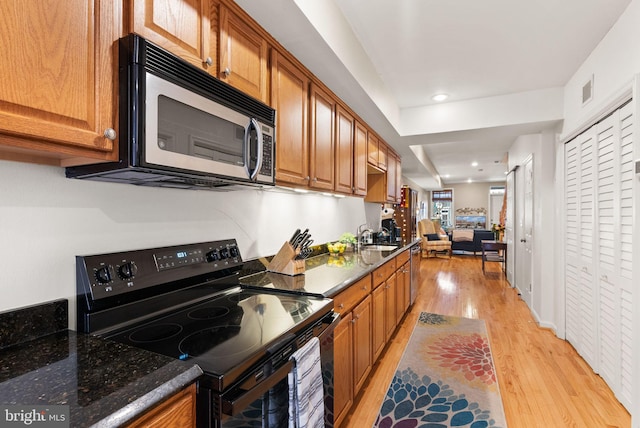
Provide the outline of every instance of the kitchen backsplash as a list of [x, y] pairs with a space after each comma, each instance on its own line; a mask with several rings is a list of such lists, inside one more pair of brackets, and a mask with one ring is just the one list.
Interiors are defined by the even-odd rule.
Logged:
[[356, 231], [358, 225], [366, 222], [365, 202], [360, 198], [338, 198], [316, 194], [299, 194], [287, 191], [246, 190], [230, 192], [219, 192], [147, 188], [130, 185], [66, 179], [63, 168], [4, 161], [0, 161], [0, 293], [0, 311], [63, 298], [69, 300], [71, 326], [75, 326], [75, 256], [231, 238], [236, 238], [244, 260], [274, 254], [297, 228], [309, 228], [316, 242], [320, 243], [336, 239], [345, 231]]

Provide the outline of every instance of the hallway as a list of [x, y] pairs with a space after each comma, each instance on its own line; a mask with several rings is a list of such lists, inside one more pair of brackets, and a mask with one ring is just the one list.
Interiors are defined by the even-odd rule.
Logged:
[[422, 311], [463, 317], [484, 319], [487, 326], [507, 421], [510, 428], [565, 428], [630, 427], [630, 415], [619, 403], [602, 379], [596, 375], [568, 343], [557, 338], [552, 331], [538, 327], [526, 305], [509, 285], [498, 263], [486, 263], [486, 276], [482, 273], [481, 258], [470, 255], [455, 255], [450, 259], [442, 257], [421, 260], [421, 283], [416, 301], [378, 362], [345, 421], [343, 427], [359, 428], [371, 426], [375, 420], [382, 400], [419, 315]]

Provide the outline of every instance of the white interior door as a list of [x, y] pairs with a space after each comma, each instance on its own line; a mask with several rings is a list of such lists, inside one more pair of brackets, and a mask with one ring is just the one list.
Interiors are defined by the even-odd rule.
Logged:
[[519, 274], [517, 283], [518, 291], [525, 302], [531, 309], [532, 305], [532, 255], [533, 233], [533, 182], [534, 178], [533, 161], [533, 156], [529, 156], [522, 166], [523, 170], [522, 203], [522, 214], [520, 218], [521, 223], [519, 229], [520, 229], [518, 254], [522, 256], [519, 259], [518, 270]]
[[506, 273], [507, 279], [513, 287], [515, 284], [515, 277], [516, 255], [514, 244], [516, 242], [514, 236], [515, 231], [514, 228], [516, 212], [515, 205], [516, 183], [516, 175], [515, 170], [511, 170], [507, 176], [506, 185], [506, 194], [507, 206], [505, 226], [505, 238], [507, 245], [507, 260]]

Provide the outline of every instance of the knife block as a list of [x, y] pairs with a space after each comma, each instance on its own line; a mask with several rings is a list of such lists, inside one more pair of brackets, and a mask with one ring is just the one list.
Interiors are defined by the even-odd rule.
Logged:
[[271, 261], [267, 267], [267, 270], [273, 272], [280, 273], [293, 276], [294, 275], [304, 274], [305, 270], [305, 260], [296, 260], [295, 257], [299, 254], [289, 242], [285, 242], [281, 248]]

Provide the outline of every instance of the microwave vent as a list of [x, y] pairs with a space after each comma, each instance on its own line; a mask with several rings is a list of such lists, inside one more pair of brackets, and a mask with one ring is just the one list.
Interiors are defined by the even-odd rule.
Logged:
[[152, 73], [171, 79], [179, 79], [201, 95], [232, 108], [242, 108], [249, 116], [257, 118], [275, 127], [275, 111], [270, 107], [212, 76], [170, 53], [150, 43], [145, 43], [144, 67]]

